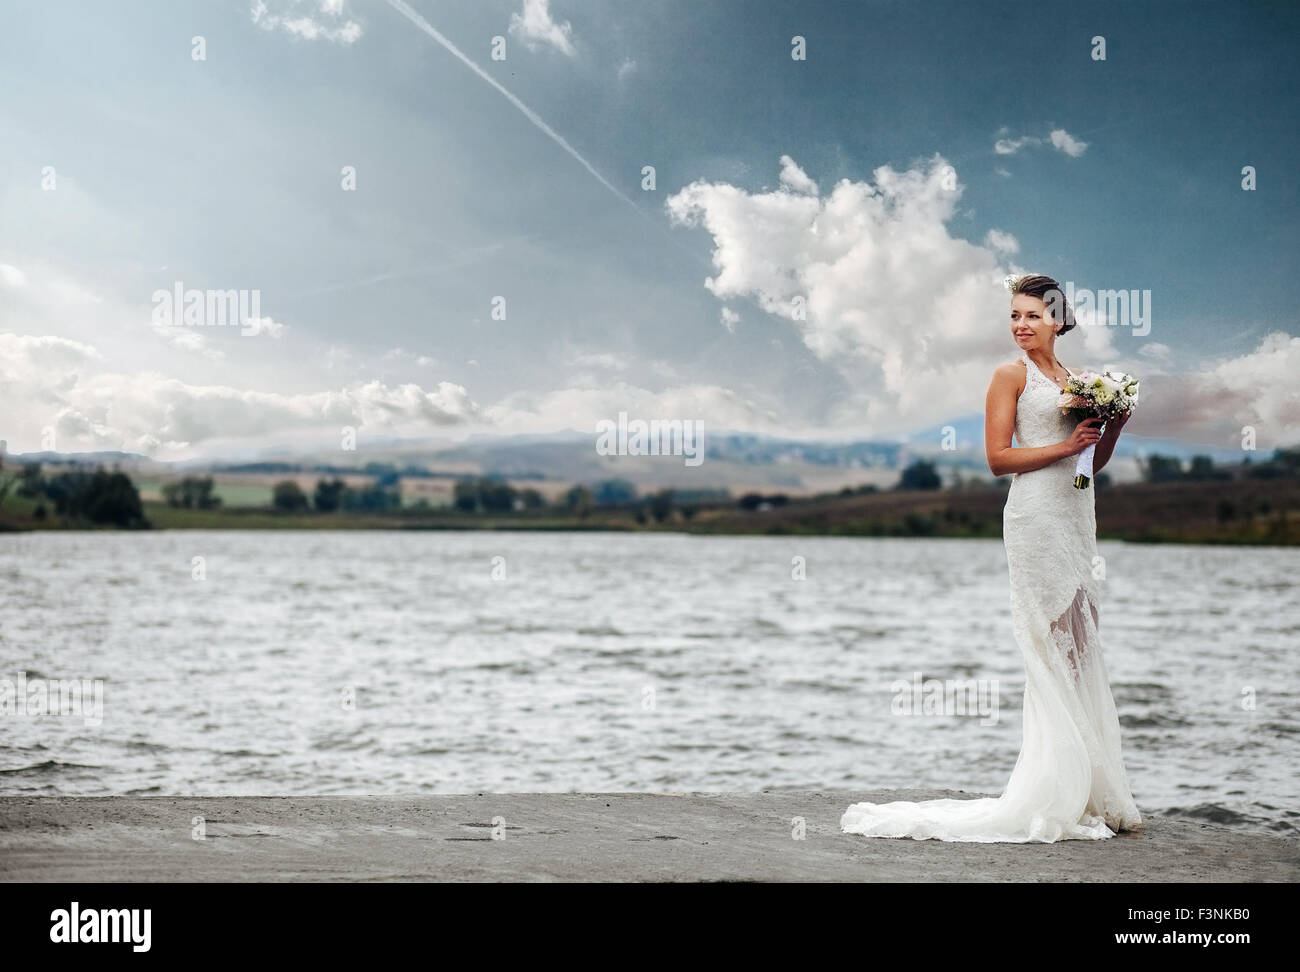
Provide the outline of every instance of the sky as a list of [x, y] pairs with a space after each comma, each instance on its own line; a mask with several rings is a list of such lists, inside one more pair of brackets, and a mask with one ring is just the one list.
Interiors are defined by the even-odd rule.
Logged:
[[[979, 415], [994, 367], [1015, 357], [1004, 276], [1043, 271], [1076, 289], [1136, 291], [1144, 315], [1087, 310], [1055, 349], [1066, 367], [1119, 368], [1142, 378], [1142, 404], [1124, 434], [1234, 448], [1248, 426], [1263, 450], [1300, 441], [1300, 314], [1293, 295], [1300, 240], [1297, 200], [1300, 6], [1291, 3], [785, 2], [778, 0], [127, 0], [112, 4], [52, 0], [0, 7], [0, 435], [11, 452], [118, 450], [175, 460], [329, 444], [353, 428], [359, 442], [584, 430], [618, 416], [701, 421], [706, 429], [831, 439], [897, 438]], [[187, 324], [175, 290], [249, 296], [243, 326], [220, 323], [210, 308]]]

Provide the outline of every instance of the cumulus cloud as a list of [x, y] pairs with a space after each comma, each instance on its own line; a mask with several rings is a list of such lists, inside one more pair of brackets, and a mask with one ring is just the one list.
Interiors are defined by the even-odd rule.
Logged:
[[6, 433], [11, 442], [33, 445], [43, 429], [54, 428], [59, 449], [122, 449], [153, 454], [160, 450], [182, 450], [213, 441], [260, 440], [329, 431], [335, 435], [341, 426], [394, 431], [415, 431], [484, 421], [482, 411], [463, 386], [444, 381], [429, 389], [411, 383], [392, 385], [379, 381], [360, 382], [340, 389], [291, 394], [250, 390], [221, 385], [196, 385], [150, 372], [127, 374], [98, 370], [99, 352], [89, 345], [61, 338], [0, 334], [0, 411], [7, 419]]
[[985, 237], [984, 243], [986, 247], [1000, 253], [1013, 254], [1019, 251], [1019, 242], [1013, 235], [994, 228], [989, 230]]
[[814, 195], [818, 195], [818, 186], [794, 161], [789, 155], [783, 155], [780, 159], [781, 168], [780, 177], [781, 184], [799, 193]]
[[250, 7], [251, 21], [266, 31], [278, 30], [306, 40], [322, 40], [349, 45], [359, 40], [363, 32], [361, 25], [346, 15], [346, 0], [271, 0], [275, 9], [268, 6], [267, 0], [253, 0]]
[[1139, 354], [1156, 361], [1164, 362], [1169, 360], [1171, 356], [1172, 350], [1168, 345], [1158, 342], [1144, 342], [1143, 346], [1139, 348]]
[[704, 284], [718, 299], [751, 298], [764, 310], [789, 322], [809, 351], [839, 371], [855, 392], [840, 418], [858, 430], [883, 432], [980, 409], [993, 365], [1014, 353], [1007, 331], [1004, 274], [994, 251], [951, 236], [946, 226], [963, 191], [946, 161], [936, 154], [927, 165], [899, 172], [886, 165], [874, 170], [872, 182], [841, 181], [824, 197], [792, 160], [782, 157], [782, 186], [775, 191], [751, 193], [727, 183], [694, 182], [666, 200], [670, 217], [679, 225], [704, 227], [712, 236], [714, 273]]
[[[750, 298], [765, 311], [787, 322], [808, 349], [842, 376], [849, 393], [826, 419], [826, 425], [862, 434], [891, 434], [981, 411], [992, 370], [1016, 354], [1009, 334], [1004, 274], [1025, 268], [999, 265], [1001, 256], [1019, 248], [1011, 234], [994, 229], [980, 247], [952, 235], [948, 228], [963, 187], [947, 188], [952, 170], [938, 154], [926, 164], [900, 172], [886, 165], [874, 170], [872, 182], [840, 181], [826, 196], [804, 192], [802, 179], [785, 179], [778, 190], [754, 193], [728, 183], [692, 182], [665, 202], [676, 225], [702, 227], [713, 237], [713, 273], [703, 285], [719, 299]], [[1250, 423], [1276, 432], [1300, 428], [1295, 375], [1300, 367], [1300, 339], [1276, 333], [1253, 352], [1192, 376], [1144, 378], [1141, 435], [1172, 435], [1196, 442]], [[1079, 327], [1058, 344], [1058, 356], [1073, 367], [1124, 367], [1113, 341], [1116, 330], [1091, 307], [1078, 313]], [[1155, 364], [1168, 350], [1152, 344], [1148, 360]], [[783, 172], [802, 171], [782, 157]]]
[[720, 321], [729, 333], [735, 333], [738, 324], [740, 320], [740, 315], [725, 305], [721, 308]]
[[483, 411], [494, 425], [520, 432], [545, 432], [563, 428], [594, 432], [598, 420], [616, 420], [620, 411], [628, 412], [630, 418], [672, 420], [702, 420], [707, 431], [729, 428], [776, 432], [784, 427], [781, 411], [770, 403], [759, 403], [725, 387], [705, 384], [678, 385], [655, 391], [624, 381], [603, 382], [538, 394], [518, 392]]
[[1055, 129], [1050, 134], [1050, 139], [1053, 146], [1070, 157], [1080, 157], [1088, 147], [1088, 143], [1071, 136], [1065, 129]]
[[178, 349], [199, 354], [213, 361], [224, 360], [225, 356], [223, 352], [212, 347], [206, 336], [201, 332], [192, 328], [157, 325], [153, 325], [154, 332], [167, 343]]
[[[998, 137], [994, 144], [994, 152], [999, 155], [1013, 155], [1027, 147], [1036, 147], [1048, 144], [1065, 154], [1074, 158], [1080, 157], [1087, 149], [1088, 143], [1073, 136], [1063, 128], [1058, 128], [1051, 131], [1047, 138], [1028, 135], [1013, 138], [1007, 137]], [[1004, 127], [998, 134], [1005, 136], [1008, 130]]]
[[[577, 54], [572, 42], [572, 29], [568, 22], [558, 23], [553, 19], [549, 7], [549, 0], [524, 0], [522, 10], [511, 15], [508, 28], [510, 34], [520, 39], [532, 51], [543, 45], [548, 45], [571, 57]], [[623, 72], [620, 67], [620, 79]]]
[[1138, 375], [1142, 379], [1139, 407], [1128, 427], [1137, 434], [1187, 439], [1194, 442], [1230, 446], [1240, 444], [1244, 426], [1254, 428], [1258, 447], [1263, 450], [1300, 444], [1300, 388], [1293, 379], [1300, 367], [1300, 338], [1279, 331], [1266, 335], [1255, 350], [1243, 355], [1229, 358], [1194, 371], [1177, 374]]
[[996, 141], [994, 147], [995, 152], [1000, 155], [1015, 155], [1022, 147], [1042, 144], [1042, 139], [1030, 136], [1024, 136], [1017, 139], [1001, 138]]

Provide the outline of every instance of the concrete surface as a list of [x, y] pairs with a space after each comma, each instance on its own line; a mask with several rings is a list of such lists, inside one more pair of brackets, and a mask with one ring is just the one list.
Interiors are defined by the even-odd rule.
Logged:
[[[0, 882], [473, 881], [861, 881], [1292, 882], [1300, 880], [1300, 841], [1184, 821], [1146, 818], [1146, 833], [1097, 841], [1068, 841], [1055, 844], [977, 844], [860, 837], [839, 832], [839, 817], [851, 802], [977, 796], [949, 791], [773, 791], [758, 793], [483, 794], [411, 797], [0, 797]], [[193, 839], [194, 817], [203, 817], [206, 840]], [[796, 816], [806, 820], [806, 839], [793, 839]], [[504, 838], [493, 839], [494, 819], [500, 817]]]

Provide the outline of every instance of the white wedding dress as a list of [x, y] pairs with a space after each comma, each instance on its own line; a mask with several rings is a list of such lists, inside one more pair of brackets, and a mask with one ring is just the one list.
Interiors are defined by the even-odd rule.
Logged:
[[[1009, 566], [1012, 624], [1026, 670], [1022, 749], [1001, 796], [968, 800], [944, 799], [922, 802], [860, 803], [850, 806], [840, 819], [842, 832], [871, 836], [980, 842], [1053, 842], [1064, 839], [1105, 839], [1119, 831], [1143, 828], [1121, 757], [1120, 729], [1099, 641], [1097, 610], [1102, 572], [1096, 546], [1094, 488], [1074, 488], [1075, 455], [1041, 468], [1013, 476], [1003, 515], [1004, 545]], [[1027, 369], [1026, 384], [1017, 404], [1015, 434], [1018, 446], [1039, 448], [1069, 437], [1075, 425], [1056, 405], [1060, 389], [1021, 351]]]

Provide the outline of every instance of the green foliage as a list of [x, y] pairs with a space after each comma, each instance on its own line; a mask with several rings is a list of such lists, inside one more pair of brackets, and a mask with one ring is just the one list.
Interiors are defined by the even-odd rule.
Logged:
[[637, 498], [637, 492], [635, 484], [624, 480], [612, 479], [597, 483], [592, 493], [595, 504], [600, 506], [623, 505], [634, 502]]
[[661, 523], [667, 519], [673, 508], [673, 489], [660, 489], [649, 500], [649, 508], [650, 514], [656, 522]]
[[749, 511], [754, 511], [764, 507], [768, 508], [785, 506], [789, 501], [788, 495], [782, 493], [772, 494], [767, 496], [757, 493], [746, 493], [738, 500], [737, 505], [742, 509]]
[[935, 490], [941, 487], [942, 481], [935, 468], [933, 463], [923, 460], [916, 460], [904, 469], [896, 488], [902, 490]]
[[344, 482], [337, 477], [332, 480], [318, 479], [313, 495], [313, 507], [320, 512], [334, 512], [340, 509], [345, 488]]
[[589, 515], [594, 505], [594, 500], [591, 490], [583, 485], [575, 485], [566, 492], [564, 502], [565, 508], [572, 512], [577, 513], [580, 517], [585, 518]]
[[190, 509], [214, 509], [221, 505], [221, 499], [213, 493], [214, 482], [212, 477], [201, 478], [193, 477], [186, 477], [181, 480], [167, 483], [161, 489], [162, 496], [169, 506]]
[[308, 498], [295, 480], [285, 480], [276, 483], [273, 487], [272, 494], [272, 505], [277, 510], [288, 512], [294, 512], [307, 509], [309, 505]]
[[387, 487], [376, 482], [370, 486], [357, 489], [346, 488], [343, 493], [341, 502], [343, 509], [351, 511], [380, 512], [400, 508], [400, 496], [396, 489]]
[[26, 463], [23, 468], [17, 490], [17, 495], [26, 498], [36, 498], [44, 494], [45, 482], [39, 463]]
[[0, 452], [0, 505], [4, 505], [3, 504], [8, 495], [19, 482], [18, 477], [12, 474], [3, 472], [3, 454]]
[[938, 518], [933, 515], [925, 515], [915, 512], [909, 512], [904, 515], [902, 526], [902, 534], [910, 536], [930, 536], [936, 534], [939, 526]]
[[454, 507], [463, 512], [485, 512], [496, 513], [513, 511], [518, 493], [513, 487], [497, 478], [489, 477], [481, 477], [477, 479], [462, 479], [454, 485]]
[[1146, 458], [1145, 462], [1138, 460], [1145, 481], [1154, 483], [1175, 481], [1183, 477], [1182, 463], [1177, 457], [1152, 454]]
[[1230, 470], [1216, 467], [1211, 457], [1204, 455], [1197, 455], [1192, 457], [1190, 465], [1186, 475], [1186, 479], [1199, 480], [1227, 480], [1233, 478]]
[[1247, 475], [1256, 479], [1277, 479], [1296, 475], [1300, 470], [1300, 449], [1276, 449], [1272, 457], [1263, 463], [1253, 464], [1249, 462], [1249, 456], [1244, 463], [1246, 467]]
[[46, 494], [54, 503], [56, 513], [68, 519], [122, 527], [148, 527], [139, 494], [129, 477], [119, 472], [110, 473], [101, 468], [92, 473], [81, 471], [65, 472], [52, 477], [46, 484]]

